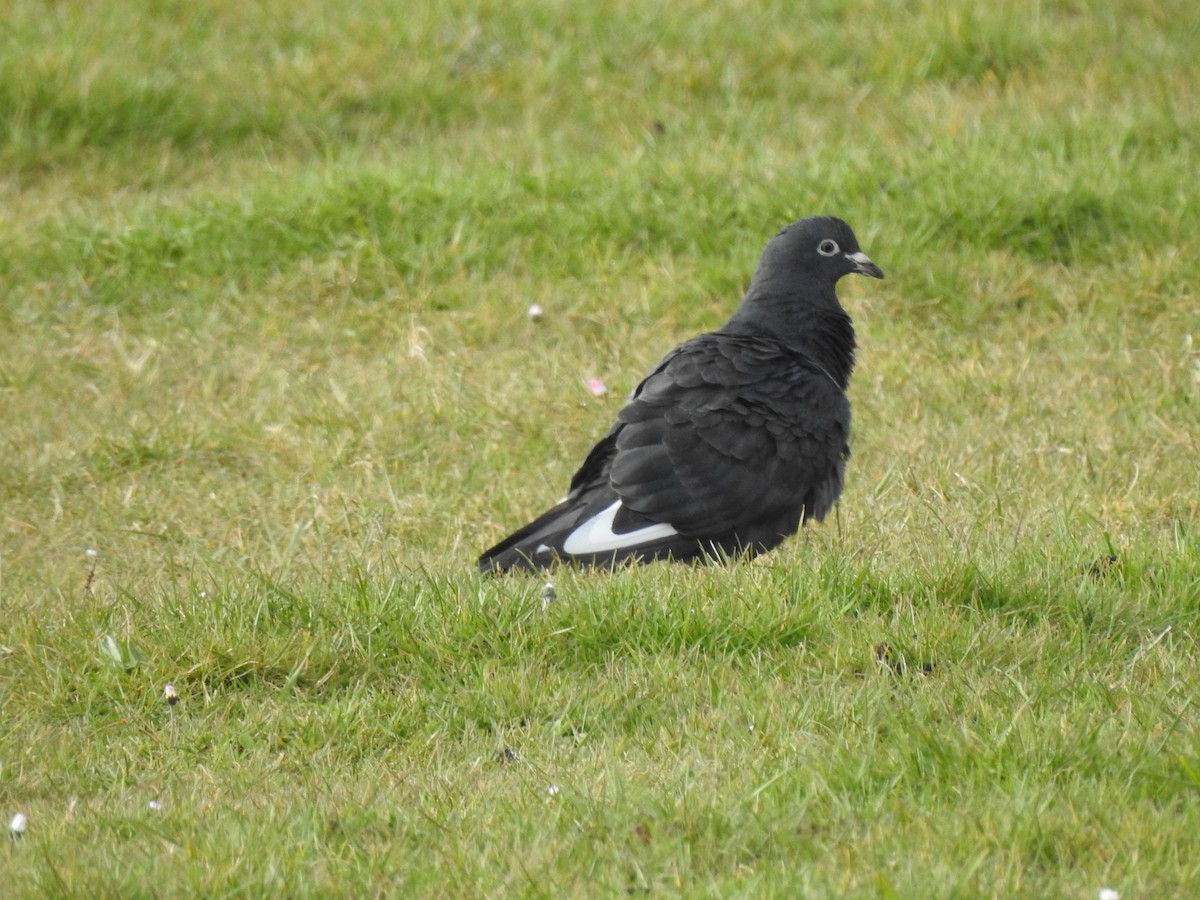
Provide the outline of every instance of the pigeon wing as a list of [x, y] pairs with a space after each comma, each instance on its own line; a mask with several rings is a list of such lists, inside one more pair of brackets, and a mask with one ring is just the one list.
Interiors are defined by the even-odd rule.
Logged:
[[682, 534], [703, 540], [735, 535], [740, 543], [772, 546], [796, 530], [802, 518], [823, 516], [839, 493], [847, 448], [849, 407], [842, 389], [811, 360], [766, 337], [714, 333], [693, 339], [665, 360], [639, 387], [608, 437], [613, 440], [609, 475], [613, 489], [628, 508], [652, 520], [670, 523]]

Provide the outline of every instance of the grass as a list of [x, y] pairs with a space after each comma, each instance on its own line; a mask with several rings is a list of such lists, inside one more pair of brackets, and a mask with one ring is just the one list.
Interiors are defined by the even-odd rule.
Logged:
[[[964, 896], [1188, 896], [1200, 888], [1200, 692], [1198, 503], [1200, 210], [1192, 184], [1200, 159], [1200, 30], [1182, 1], [800, 4], [489, 3], [46, 4], [17, 0], [0, 36], [0, 815], [27, 814], [28, 832], [0, 849], [7, 889], [16, 896], [614, 895], [951, 897]], [[557, 496], [642, 372], [680, 339], [723, 322], [767, 239], [786, 220], [823, 211], [846, 217], [889, 280], [842, 286], [861, 342], [848, 487], [834, 519], [752, 564], [552, 573], [559, 598], [543, 610], [541, 578], [479, 579], [473, 557]]]

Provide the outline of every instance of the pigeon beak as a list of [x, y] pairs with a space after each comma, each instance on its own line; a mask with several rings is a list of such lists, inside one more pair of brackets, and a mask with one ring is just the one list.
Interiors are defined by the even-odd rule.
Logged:
[[884, 279], [884, 274], [880, 268], [872, 262], [868, 256], [860, 251], [858, 252], [845, 254], [846, 258], [852, 263], [854, 267], [853, 271], [865, 275], [880, 279]]

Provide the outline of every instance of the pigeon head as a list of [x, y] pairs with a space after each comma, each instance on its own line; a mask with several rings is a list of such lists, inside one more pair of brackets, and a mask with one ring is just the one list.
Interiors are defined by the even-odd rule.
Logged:
[[860, 248], [852, 229], [838, 217], [822, 216], [802, 219], [788, 226], [768, 242], [745, 297], [723, 330], [729, 333], [767, 334], [815, 360], [829, 371], [835, 382], [844, 388], [853, 367], [854, 337], [851, 321], [839, 303], [834, 286], [843, 275], [857, 273], [883, 279], [883, 273]]
[[883, 273], [860, 248], [857, 239], [848, 224], [836, 217], [822, 216], [802, 219], [786, 227], [768, 243], [762, 255], [747, 296], [803, 292], [807, 294], [829, 292], [842, 276], [856, 273], [882, 279]]

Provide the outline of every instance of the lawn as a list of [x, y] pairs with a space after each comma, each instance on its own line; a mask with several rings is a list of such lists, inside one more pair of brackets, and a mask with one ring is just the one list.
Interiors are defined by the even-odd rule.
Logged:
[[[0, 31], [0, 822], [25, 821], [0, 847], [7, 896], [464, 896], [1093, 897], [1109, 887], [1126, 899], [1200, 895], [1200, 153], [1200, 20], [1184, 0], [800, 3], [336, 2], [13, 2]], [[763, 243], [790, 220], [819, 212], [845, 217], [888, 280], [846, 279], [839, 288], [860, 340], [848, 485], [835, 515], [755, 562], [549, 573], [557, 598], [543, 603], [544, 577], [479, 577], [475, 556], [555, 500], [646, 369], [680, 340], [723, 323], [745, 289]]]

